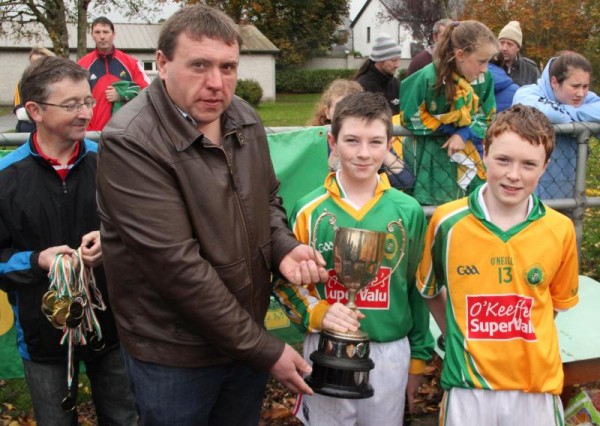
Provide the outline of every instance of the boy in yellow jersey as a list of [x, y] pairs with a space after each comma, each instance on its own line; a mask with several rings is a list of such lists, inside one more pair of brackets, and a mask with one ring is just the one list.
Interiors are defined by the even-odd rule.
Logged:
[[274, 290], [293, 320], [303, 325], [307, 332], [303, 350], [306, 361], [319, 343], [319, 331], [326, 329], [338, 332], [356, 331], [358, 327], [370, 335], [370, 356], [375, 364], [368, 379], [374, 390], [374, 396], [367, 399], [341, 399], [317, 394], [299, 396], [295, 414], [305, 425], [403, 425], [405, 392], [410, 406], [426, 361], [431, 355], [433, 349], [428, 339], [429, 317], [426, 304], [416, 289], [415, 276], [422, 251], [426, 224], [424, 212], [416, 200], [391, 186], [385, 173], [377, 174], [388, 151], [392, 135], [391, 112], [386, 100], [381, 94], [365, 92], [345, 96], [336, 107], [328, 142], [339, 159], [340, 169], [326, 177], [324, 184], [298, 201], [290, 216], [290, 224], [297, 238], [306, 243], [311, 241], [315, 221], [325, 211], [335, 214], [338, 226], [386, 232], [388, 222], [401, 219], [406, 231], [405, 255], [396, 269], [392, 272], [401, 252], [402, 236], [397, 227], [387, 235], [386, 254], [379, 270], [377, 279], [358, 293], [356, 301], [359, 310], [355, 312], [344, 305], [348, 292], [338, 281], [334, 266], [333, 244], [334, 231], [325, 219], [315, 231], [317, 248], [324, 257], [330, 280], [305, 287], [279, 281]]
[[563, 372], [554, 318], [556, 313], [573, 307], [578, 301], [578, 264], [575, 231], [572, 223], [568, 218], [543, 204], [533, 193], [547, 165], [555, 143], [554, 130], [544, 114], [531, 107], [515, 105], [498, 116], [486, 132], [484, 161], [489, 180], [468, 197], [443, 205], [435, 211], [428, 228], [423, 256], [417, 275], [417, 284], [445, 338], [445, 356], [441, 382], [445, 392], [440, 417], [440, 425], [548, 426], [564, 424], [563, 409], [559, 398], [563, 385]]

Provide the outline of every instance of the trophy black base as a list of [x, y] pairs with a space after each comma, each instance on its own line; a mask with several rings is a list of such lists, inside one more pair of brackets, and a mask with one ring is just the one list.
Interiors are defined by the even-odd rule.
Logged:
[[369, 357], [370, 348], [368, 336], [364, 333], [348, 333], [340, 334], [329, 331], [323, 331], [320, 336], [318, 349], [309, 356], [313, 363], [311, 375], [305, 379], [307, 383], [316, 393], [336, 398], [355, 399], [364, 399], [372, 397], [374, 393], [373, 387], [368, 383], [369, 373], [374, 367], [374, 363]]

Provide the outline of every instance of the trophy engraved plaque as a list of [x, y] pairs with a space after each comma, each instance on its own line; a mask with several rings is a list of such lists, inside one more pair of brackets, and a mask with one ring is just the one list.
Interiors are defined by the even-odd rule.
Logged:
[[[311, 354], [310, 358], [313, 362], [313, 371], [305, 380], [316, 393], [332, 397], [351, 399], [362, 399], [371, 397], [374, 393], [373, 387], [369, 384], [369, 373], [375, 366], [373, 361], [369, 358], [370, 347], [368, 334], [362, 331], [340, 333], [335, 331], [323, 329], [320, 334], [318, 349]], [[333, 245], [334, 267], [338, 280], [348, 291], [347, 306], [352, 309], [356, 309], [356, 295], [362, 289], [370, 285], [376, 284], [375, 280], [384, 256], [387, 234], [383, 232], [336, 226], [336, 218], [333, 213], [325, 211], [317, 219], [313, 228], [311, 246], [316, 250], [316, 235], [319, 223], [326, 217], [330, 218], [329, 223], [333, 228], [335, 235]], [[394, 225], [398, 226], [402, 235], [402, 242], [397, 262], [389, 274], [390, 278], [399, 265], [403, 257], [406, 243], [406, 234], [401, 219], [388, 223], [387, 231], [391, 233]]]

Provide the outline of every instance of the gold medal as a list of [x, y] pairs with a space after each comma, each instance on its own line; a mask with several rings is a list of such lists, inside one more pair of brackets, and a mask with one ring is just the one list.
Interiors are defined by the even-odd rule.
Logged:
[[54, 327], [61, 329], [65, 326], [66, 322], [66, 317], [69, 311], [69, 299], [65, 297], [62, 297], [55, 301], [53, 313], [51, 317], [51, 322]]
[[43, 295], [41, 309], [45, 316], [50, 316], [53, 314], [54, 306], [55, 303], [57, 298], [57, 295], [55, 291], [48, 291]]

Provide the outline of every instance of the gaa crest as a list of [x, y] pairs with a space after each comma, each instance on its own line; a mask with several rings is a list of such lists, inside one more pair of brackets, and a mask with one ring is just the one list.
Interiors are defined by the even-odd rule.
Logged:
[[533, 286], [537, 286], [544, 281], [544, 274], [542, 269], [540, 265], [532, 265], [525, 273], [525, 277], [528, 285]]
[[384, 246], [384, 257], [389, 260], [391, 260], [395, 258], [397, 254], [398, 250], [398, 242], [394, 234], [393, 233], [389, 233], [386, 238]]

